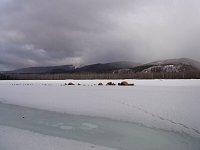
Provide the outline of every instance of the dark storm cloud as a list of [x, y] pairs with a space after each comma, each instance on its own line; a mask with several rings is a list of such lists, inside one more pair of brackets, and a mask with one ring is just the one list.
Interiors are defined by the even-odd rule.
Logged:
[[200, 3], [198, 0], [193, 0], [189, 1], [183, 0], [127, 0], [123, 1], [119, 0], [44, 0], [1, 0], [0, 5], [0, 69], [8, 69], [32, 66], [59, 65], [73, 63], [88, 63], [105, 62], [121, 60], [144, 61], [150, 61], [158, 59], [180, 57], [187, 57], [199, 59], [200, 55], [199, 49], [200, 45], [198, 41], [200, 37], [200, 13], [199, 9]]

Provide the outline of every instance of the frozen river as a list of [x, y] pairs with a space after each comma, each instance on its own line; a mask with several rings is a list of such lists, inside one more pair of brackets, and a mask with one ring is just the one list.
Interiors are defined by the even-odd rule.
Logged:
[[[199, 117], [200, 95], [200, 80], [126, 80], [130, 83], [134, 83], [135, 86], [124, 87], [120, 86], [105, 86], [108, 80], [71, 80], [49, 81], [17, 81], [0, 81], [0, 150], [61, 150], [74, 150], [78, 149], [87, 150], [91, 149], [96, 150], [114, 150], [112, 149], [124, 150], [200, 150], [200, 121]], [[76, 86], [66, 86], [68, 82], [73, 82]], [[110, 80], [116, 84], [122, 80]], [[104, 86], [97, 86], [98, 82], [102, 82]]]
[[148, 128], [141, 124], [133, 123], [122, 121], [117, 121], [109, 119], [99, 117], [95, 117], [58, 113], [50, 111], [36, 109], [14, 105], [8, 104], [0, 103], [0, 126], [7, 126], [35, 132], [46, 135], [65, 138], [74, 140], [78, 141], [91, 143], [97, 145], [113, 148], [121, 150], [154, 150], [158, 149], [163, 150], [199, 150], [200, 146], [200, 139], [192, 137], [187, 135], [158, 129]]

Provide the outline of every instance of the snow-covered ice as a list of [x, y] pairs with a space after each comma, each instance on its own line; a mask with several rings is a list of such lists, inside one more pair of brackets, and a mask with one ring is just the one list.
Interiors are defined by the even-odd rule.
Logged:
[[[62, 80], [58, 81], [0, 81], [0, 101], [5, 104], [14, 104], [17, 106], [23, 106], [61, 113], [79, 115], [108, 118], [108, 119], [117, 120], [121, 122], [128, 122], [146, 127], [161, 129], [169, 133], [173, 132], [177, 134], [194, 138], [199, 141], [200, 135], [200, 121], [199, 117], [200, 95], [200, 80], [125, 80], [130, 83], [134, 83], [136, 86], [97, 86], [97, 84], [101, 82], [105, 85], [108, 81], [108, 80]], [[38, 123], [53, 127], [57, 127], [58, 123], [60, 129], [70, 132], [74, 131], [74, 126], [70, 124], [65, 124], [61, 122], [50, 123], [46, 120], [41, 120]], [[80, 129], [86, 132], [99, 131], [99, 125], [86, 119], [85, 121], [82, 121]], [[64, 83], [72, 82], [76, 84], [75, 86], [69, 86]], [[117, 84], [124, 80], [109, 80]], [[79, 87], [77, 83], [81, 84]], [[1, 122], [2, 125], [6, 125]], [[26, 113], [24, 117], [26, 118]]]

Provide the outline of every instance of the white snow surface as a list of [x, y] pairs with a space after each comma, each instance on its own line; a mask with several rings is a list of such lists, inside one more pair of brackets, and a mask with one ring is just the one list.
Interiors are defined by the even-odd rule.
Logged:
[[37, 133], [32, 132], [11, 127], [1, 126], [0, 127], [0, 149], [3, 150], [115, 150], [111, 148], [107, 148], [100, 146], [98, 146], [93, 144], [81, 142], [55, 137], [44, 135]]
[[[0, 101], [4, 103], [13, 104], [29, 107], [65, 113], [74, 114], [103, 117], [118, 120], [141, 123], [146, 126], [181, 132], [200, 137], [200, 120], [199, 116], [200, 110], [199, 108], [200, 104], [200, 80], [126, 80], [130, 83], [134, 83], [136, 86], [105, 86], [107, 82], [111, 81], [117, 84], [118, 83], [125, 80], [78, 80], [40, 81], [26, 81], [0, 81]], [[71, 82], [77, 84], [74, 86], [65, 85], [65, 84]], [[100, 82], [104, 84], [104, 86], [98, 86]], [[79, 82], [81, 85], [77, 86]]]

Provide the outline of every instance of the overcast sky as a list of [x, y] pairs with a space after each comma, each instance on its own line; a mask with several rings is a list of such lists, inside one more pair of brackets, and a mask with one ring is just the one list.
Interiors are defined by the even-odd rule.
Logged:
[[43, 66], [73, 64], [83, 64], [118, 61], [125, 60], [137, 62], [148, 62], [161, 59], [187, 57], [193, 59], [200, 60], [200, 0], [0, 0], [0, 70], [8, 70], [18, 68], [34, 66]]

